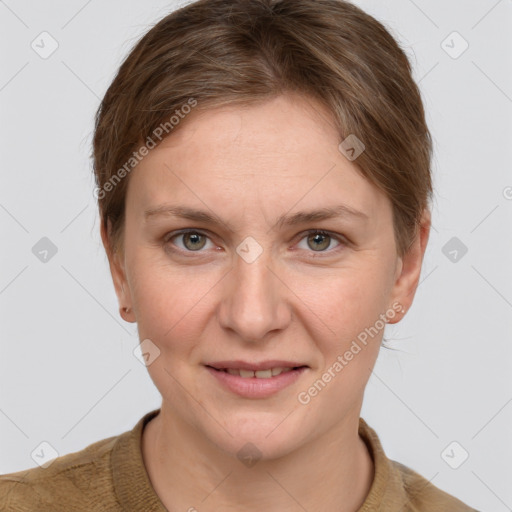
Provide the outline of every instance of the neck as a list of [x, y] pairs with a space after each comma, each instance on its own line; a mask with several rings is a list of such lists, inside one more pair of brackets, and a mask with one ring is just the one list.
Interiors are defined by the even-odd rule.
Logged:
[[374, 476], [373, 462], [364, 442], [358, 435], [359, 409], [341, 425], [283, 457], [267, 460], [261, 459], [251, 466], [245, 466], [235, 457], [220, 449], [189, 425], [181, 423], [163, 404], [160, 413], [148, 423], [144, 429], [142, 439], [142, 451], [145, 466], [154, 489], [165, 507], [170, 511], [180, 510], [194, 512], [243, 510], [248, 512], [266, 510], [270, 512], [283, 510], [317, 512], [355, 512], [360, 508], [369, 492]]

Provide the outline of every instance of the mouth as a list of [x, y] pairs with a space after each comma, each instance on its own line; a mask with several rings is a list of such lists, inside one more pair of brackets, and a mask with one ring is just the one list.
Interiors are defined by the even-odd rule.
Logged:
[[204, 366], [213, 377], [215, 382], [223, 389], [242, 397], [252, 399], [265, 398], [275, 394], [293, 384], [311, 367], [296, 362], [272, 360], [259, 363], [250, 363], [242, 361], [225, 361], [205, 364]]
[[224, 372], [234, 376], [238, 376], [245, 379], [250, 378], [264, 379], [268, 379], [291, 371], [308, 368], [306, 365], [302, 365], [290, 367], [284, 367], [280, 366], [272, 367], [265, 369], [255, 370], [239, 368], [219, 368], [209, 365], [205, 365], [208, 367], [220, 372]]

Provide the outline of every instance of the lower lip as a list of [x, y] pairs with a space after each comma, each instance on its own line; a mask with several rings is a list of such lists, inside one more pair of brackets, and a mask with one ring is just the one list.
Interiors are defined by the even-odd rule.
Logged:
[[225, 371], [213, 369], [212, 367], [205, 367], [225, 388], [238, 395], [247, 398], [264, 398], [272, 395], [285, 388], [295, 382], [308, 368], [304, 367], [286, 372], [280, 374], [266, 379], [254, 377], [250, 378], [243, 378], [239, 376], [230, 374]]

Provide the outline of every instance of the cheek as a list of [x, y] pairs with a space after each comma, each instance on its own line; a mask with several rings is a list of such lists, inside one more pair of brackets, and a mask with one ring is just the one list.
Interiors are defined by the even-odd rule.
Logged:
[[336, 275], [333, 275], [331, 280], [325, 280], [320, 290], [311, 285], [305, 295], [309, 295], [308, 302], [314, 312], [318, 314], [336, 335], [338, 340], [344, 340], [355, 335], [362, 329], [374, 324], [379, 315], [386, 310], [389, 282], [384, 273], [376, 271], [373, 267], [368, 266], [358, 268], [354, 267], [344, 269]]
[[317, 304], [310, 309], [321, 312], [320, 316], [329, 329], [323, 329], [324, 335], [316, 338], [315, 342], [322, 355], [322, 367], [320, 371], [332, 385], [328, 384], [329, 390], [323, 397], [327, 400], [333, 400], [341, 406], [345, 403], [347, 407], [349, 401], [360, 395], [363, 391], [379, 353], [385, 324], [379, 316], [387, 310], [387, 294], [388, 280], [383, 273], [373, 272], [368, 266], [365, 270], [353, 268], [332, 280], [327, 288], [323, 286], [324, 294], [317, 294]]
[[[373, 272], [368, 268], [364, 271], [353, 268], [331, 282], [328, 287], [323, 287], [324, 293], [317, 293], [317, 302], [313, 307], [328, 328], [323, 329], [324, 335], [316, 338], [315, 342], [322, 355], [322, 367], [319, 371], [321, 380], [327, 383], [326, 392], [322, 392], [325, 400], [335, 402], [342, 409], [350, 406], [351, 401], [358, 399], [365, 387], [379, 352], [385, 324], [379, 316], [386, 311], [386, 296], [387, 279], [381, 274]], [[337, 413], [332, 412], [334, 418]]]
[[160, 345], [170, 345], [173, 340], [180, 340], [179, 346], [188, 346], [187, 339], [193, 340], [198, 338], [202, 330], [201, 317], [205, 316], [204, 308], [208, 305], [208, 295], [220, 277], [211, 273], [198, 274], [197, 269], [166, 265], [161, 262], [151, 262], [141, 254], [131, 262], [130, 287], [137, 317], [138, 328], [141, 339], [150, 338]]

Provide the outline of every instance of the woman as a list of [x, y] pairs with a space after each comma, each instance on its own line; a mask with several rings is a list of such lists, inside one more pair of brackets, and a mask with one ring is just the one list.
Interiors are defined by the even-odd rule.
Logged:
[[165, 17], [131, 51], [104, 97], [96, 118], [93, 154], [102, 235], [123, 319], [137, 323], [145, 365], [162, 396], [162, 407], [143, 416], [132, 431], [94, 443], [82, 451], [59, 457], [46, 466], [0, 477], [0, 497], [6, 510], [110, 510], [179, 511], [257, 510], [358, 511], [466, 511], [475, 510], [437, 488], [416, 472], [386, 457], [376, 433], [360, 416], [364, 390], [379, 352], [385, 324], [401, 321], [413, 300], [429, 235], [432, 188], [430, 165], [432, 146], [421, 99], [405, 54], [382, 25], [350, 3], [337, 0], [200, 0]]

